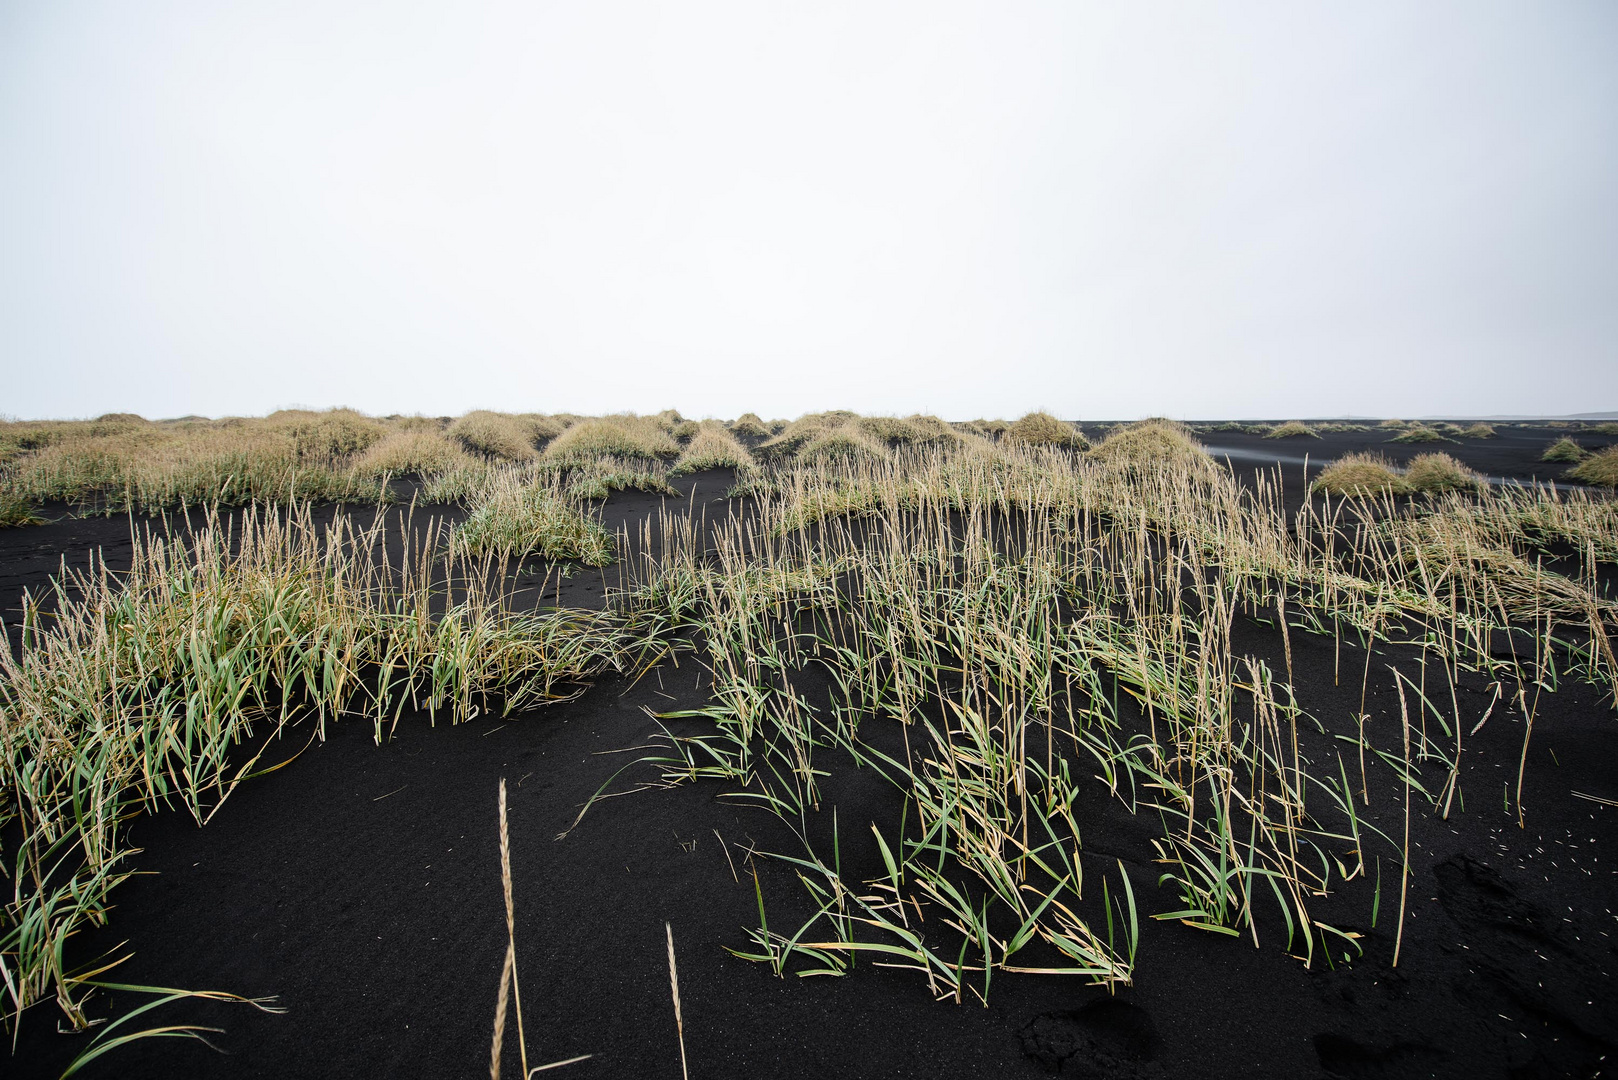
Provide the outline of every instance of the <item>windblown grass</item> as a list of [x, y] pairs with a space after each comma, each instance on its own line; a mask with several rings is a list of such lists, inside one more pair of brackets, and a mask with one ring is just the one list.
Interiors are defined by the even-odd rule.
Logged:
[[409, 428], [391, 433], [371, 446], [356, 459], [353, 468], [356, 475], [361, 477], [398, 476], [425, 476], [476, 467], [480, 462], [455, 442], [435, 429]]
[[1568, 477], [1592, 485], [1608, 487], [1618, 487], [1618, 446], [1608, 446], [1591, 454], [1567, 473]]
[[1547, 448], [1541, 456], [1541, 462], [1564, 463], [1577, 462], [1583, 459], [1586, 452], [1578, 443], [1571, 438], [1565, 436], [1558, 439]]

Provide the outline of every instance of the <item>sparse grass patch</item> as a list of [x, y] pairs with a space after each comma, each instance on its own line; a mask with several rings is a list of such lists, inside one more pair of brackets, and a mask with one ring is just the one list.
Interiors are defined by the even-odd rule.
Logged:
[[1493, 425], [1486, 422], [1477, 422], [1460, 429], [1458, 433], [1463, 437], [1480, 439], [1496, 437], [1497, 433]]
[[553, 484], [523, 471], [505, 470], [494, 475], [487, 486], [473, 500], [471, 514], [452, 533], [452, 545], [458, 553], [475, 556], [491, 554], [506, 558], [537, 554], [552, 560], [573, 559], [590, 566], [602, 566], [613, 560], [613, 539], [600, 524], [587, 518], [574, 501]]

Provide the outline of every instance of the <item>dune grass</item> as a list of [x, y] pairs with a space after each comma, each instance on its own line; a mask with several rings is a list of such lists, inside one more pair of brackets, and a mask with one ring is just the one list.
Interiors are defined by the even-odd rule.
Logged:
[[1440, 453], [1430, 453], [1417, 456], [1405, 470], [1403, 480], [1407, 490], [1431, 493], [1439, 493], [1453, 491], [1476, 491], [1484, 487], [1485, 481], [1448, 454]]
[[1089, 442], [1074, 426], [1043, 411], [1036, 411], [1027, 414], [1006, 426], [1001, 437], [1008, 442], [1036, 446], [1047, 446], [1082, 450], [1088, 448]]
[[706, 469], [721, 468], [743, 471], [756, 467], [752, 453], [723, 424], [716, 421], [704, 421], [687, 444], [671, 471], [677, 475]]
[[1577, 462], [1583, 459], [1586, 452], [1578, 443], [1571, 438], [1565, 436], [1558, 439], [1549, 446], [1541, 456], [1541, 461], [1555, 463], [1566, 463]]
[[1567, 472], [1568, 477], [1591, 485], [1609, 487], [1618, 487], [1618, 446], [1608, 446], [1591, 454]]
[[[1287, 510], [1275, 480], [1240, 486], [1181, 425], [1159, 419], [1119, 427], [1088, 453], [968, 433], [885, 445], [853, 414], [823, 412], [788, 425], [750, 490], [755, 498], [707, 534], [682, 526], [671, 507], [606, 612], [510, 610], [502, 564], [527, 555], [604, 565], [616, 552], [577, 487], [639, 468], [655, 481], [668, 453], [611, 458], [587, 430], [560, 459], [505, 466], [468, 454], [427, 488], [468, 503], [469, 517], [447, 534], [433, 522], [414, 532], [397, 565], [378, 556], [389, 513], [364, 530], [342, 514], [321, 530], [306, 501], [211, 520], [195, 535], [138, 534], [128, 575], [97, 567], [63, 580], [50, 605], [26, 601], [21, 653], [0, 655], [0, 815], [11, 898], [0, 909], [0, 961], [12, 1024], [33, 1004], [55, 997], [72, 1027], [88, 1026], [86, 974], [64, 967], [63, 941], [107, 916], [114, 887], [129, 874], [128, 817], [173, 806], [204, 822], [254, 766], [238, 750], [251, 733], [359, 719], [381, 731], [413, 701], [458, 720], [566, 700], [602, 671], [640, 670], [673, 647], [698, 651], [710, 697], [700, 707], [666, 715], [665, 746], [650, 762], [668, 784], [704, 781], [779, 816], [800, 848], [756, 855], [791, 871], [754, 881], [759, 918], [735, 952], [778, 973], [849, 975], [870, 957], [906, 970], [942, 1001], [987, 1001], [999, 979], [1038, 970], [1113, 989], [1132, 983], [1154, 919], [1284, 950], [1311, 967], [1355, 961], [1373, 862], [1409, 868], [1411, 851], [1383, 809], [1413, 795], [1417, 811], [1443, 819], [1463, 805], [1473, 717], [1442, 710], [1463, 675], [1521, 713], [1524, 754], [1540, 698], [1564, 680], [1618, 686], [1618, 604], [1596, 591], [1599, 569], [1618, 561], [1618, 504], [1596, 492], [1486, 488], [1446, 454], [1423, 455], [1403, 474], [1375, 455], [1350, 455], [1324, 470], [1314, 488], [1338, 497]], [[1365, 650], [1362, 701], [1374, 648], [1382, 681], [1420, 701], [1416, 723], [1371, 726], [1306, 699], [1318, 682], [1294, 677], [1293, 633]], [[1100, 801], [1115, 801], [1144, 831], [1118, 859], [1084, 848], [1080, 820]], [[851, 768], [885, 791], [857, 827], [838, 820], [827, 790]], [[1265, 661], [1238, 641], [1236, 619], [1273, 625], [1283, 644]], [[722, 424], [703, 423], [684, 454], [746, 452]], [[618, 434], [668, 433], [679, 419], [613, 417], [600, 422]], [[295, 463], [294, 436], [244, 423], [217, 430], [276, 442]], [[165, 427], [137, 425], [84, 438], [162, 442]], [[419, 423], [349, 452], [359, 461], [398, 437], [436, 435]], [[799, 889], [795, 924], [783, 925], [779, 888]], [[1559, 573], [1540, 556], [1551, 546], [1573, 552]], [[1527, 633], [1534, 647], [1503, 654], [1498, 642]], [[875, 876], [853, 877], [856, 840]], [[25, 460], [74, 441], [58, 438], [22, 452]], [[1524, 814], [1521, 779], [1506, 797]]]
[[451, 423], [444, 434], [467, 451], [494, 460], [519, 463], [533, 460], [537, 452], [538, 432], [534, 424], [514, 415], [480, 410], [468, 413]]
[[771, 436], [771, 430], [757, 414], [748, 411], [729, 424], [730, 431], [735, 435], [757, 439], [764, 439]]
[[1372, 453], [1353, 453], [1345, 456], [1328, 465], [1312, 483], [1312, 490], [1345, 496], [1373, 496], [1385, 493], [1397, 495], [1407, 493], [1409, 488], [1402, 473], [1383, 455]]
[[1308, 425], [1300, 421], [1293, 420], [1279, 424], [1265, 433], [1265, 438], [1271, 438], [1275, 439], [1301, 437], [1320, 437], [1317, 432]]
[[1486, 422], [1476, 422], [1460, 429], [1458, 433], [1463, 437], [1479, 439], [1496, 437], [1497, 433], [1493, 425]]
[[643, 417], [630, 414], [622, 414], [609, 417], [579, 420], [549, 444], [543, 456], [546, 461], [556, 463], [578, 463], [607, 456], [625, 459], [659, 460], [677, 457], [681, 451], [680, 444], [669, 432], [677, 421], [666, 424], [657, 417]]
[[1413, 422], [1403, 428], [1400, 433], [1389, 440], [1394, 443], [1413, 444], [1452, 441], [1445, 434], [1433, 427], [1419, 422]]

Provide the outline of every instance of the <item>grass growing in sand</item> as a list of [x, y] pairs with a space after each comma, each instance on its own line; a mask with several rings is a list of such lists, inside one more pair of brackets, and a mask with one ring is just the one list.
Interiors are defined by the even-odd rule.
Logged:
[[1264, 434], [1268, 438], [1321, 437], [1308, 425], [1296, 420], [1279, 424]]
[[1571, 438], [1565, 436], [1558, 439], [1547, 448], [1541, 456], [1541, 460], [1545, 462], [1559, 463], [1578, 462], [1585, 456], [1585, 450]]
[[[1119, 427], [1090, 450], [993, 435], [991, 427], [832, 412], [801, 418], [764, 443], [746, 484], [753, 497], [704, 535], [666, 506], [605, 612], [511, 610], [507, 564], [526, 553], [602, 566], [623, 551], [582, 502], [621, 480], [667, 486], [666, 472], [754, 461], [731, 427], [704, 421], [680, 449], [677, 416], [577, 418], [524, 462], [467, 446], [432, 424], [376, 421], [381, 434], [359, 446], [348, 417], [196, 428], [189, 436], [121, 418], [82, 436], [41, 435], [7, 467], [27, 471], [42, 455], [100, 440], [128, 440], [134, 450], [236, 430], [298, 466], [304, 438], [332, 476], [392, 473], [375, 459], [445, 462], [426, 489], [469, 506], [461, 526], [414, 523], [401, 553], [386, 555], [384, 515], [364, 529], [342, 514], [321, 530], [301, 495], [181, 534], [140, 531], [128, 575], [96, 567], [63, 581], [48, 605], [25, 601], [22, 651], [0, 661], [0, 704], [7, 734], [0, 773], [10, 898], [0, 914], [0, 960], [10, 1016], [54, 997], [73, 1028], [90, 1024], [88, 970], [69, 966], [63, 945], [77, 929], [107, 919], [115, 886], [129, 874], [128, 816], [175, 807], [204, 822], [257, 765], [240, 751], [248, 737], [336, 721], [391, 725], [411, 701], [456, 720], [568, 700], [603, 671], [644, 672], [675, 652], [694, 653], [706, 669], [707, 701], [663, 715], [664, 745], [649, 761], [666, 783], [713, 783], [722, 796], [780, 818], [793, 846], [772, 855], [787, 873], [754, 878], [758, 917], [734, 951], [778, 974], [853, 975], [863, 962], [904, 968], [940, 1000], [987, 1001], [1000, 978], [1040, 971], [1116, 989], [1135, 981], [1156, 920], [1288, 951], [1309, 967], [1354, 961], [1364, 920], [1339, 913], [1377, 909], [1370, 868], [1411, 866], [1391, 805], [1443, 819], [1465, 810], [1473, 734], [1493, 715], [1520, 718], [1524, 756], [1541, 698], [1569, 679], [1613, 692], [1618, 607], [1596, 584], [1618, 557], [1618, 511], [1600, 492], [1487, 487], [1447, 454], [1422, 455], [1403, 473], [1374, 455], [1345, 456], [1320, 474], [1316, 498], [1289, 512], [1274, 477], [1243, 487], [1179, 424], [1158, 419]], [[1348, 717], [1321, 708], [1293, 663], [1298, 634], [1331, 641], [1340, 661], [1331, 682], [1360, 683], [1360, 710]], [[1081, 824], [1103, 802], [1139, 820], [1141, 838], [1106, 858], [1086, 847]], [[838, 820], [833, 793], [853, 774], [876, 789], [866, 821]], [[1402, 724], [1365, 703], [1371, 680], [1413, 703]], [[1267, 657], [1241, 643], [1250, 623], [1266, 625], [1280, 642]], [[1519, 767], [1506, 798], [1521, 820], [1530, 801]], [[1476, 686], [1492, 688], [1488, 711], [1473, 708]]]
[[1618, 486], [1618, 446], [1609, 446], [1591, 454], [1567, 473], [1568, 477], [1588, 484], [1612, 488]]

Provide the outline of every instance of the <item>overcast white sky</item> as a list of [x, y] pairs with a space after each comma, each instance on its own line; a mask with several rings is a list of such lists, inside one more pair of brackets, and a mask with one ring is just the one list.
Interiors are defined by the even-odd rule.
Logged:
[[437, 3], [0, 0], [0, 412], [21, 416], [260, 413], [292, 403], [440, 414], [473, 408], [789, 415], [826, 407], [967, 417], [1047, 408], [1073, 418], [1552, 413], [1618, 408], [1618, 3], [1008, 3]]

